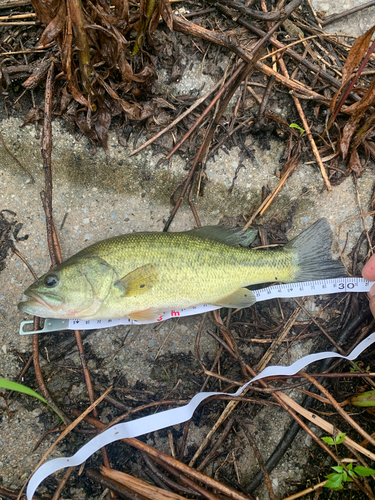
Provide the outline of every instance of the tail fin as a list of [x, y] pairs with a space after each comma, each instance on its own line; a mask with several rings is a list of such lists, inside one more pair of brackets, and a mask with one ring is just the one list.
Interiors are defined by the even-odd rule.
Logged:
[[331, 255], [332, 233], [326, 218], [321, 218], [298, 236], [289, 242], [284, 248], [295, 255], [298, 269], [295, 277], [295, 281], [308, 281], [348, 276], [345, 268], [340, 261], [334, 261]]

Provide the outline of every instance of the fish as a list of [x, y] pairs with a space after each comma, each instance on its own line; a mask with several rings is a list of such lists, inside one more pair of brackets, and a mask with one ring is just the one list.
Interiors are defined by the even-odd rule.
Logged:
[[256, 230], [243, 231], [239, 228], [220, 226], [209, 226], [182, 232], [144, 232], [132, 233], [106, 239], [88, 246], [42, 276], [24, 291], [27, 300], [19, 302], [18, 307], [21, 312], [45, 318], [86, 319], [108, 319], [127, 318], [139, 321], [155, 321], [163, 312], [189, 308], [203, 304], [208, 304], [230, 308], [243, 308], [251, 306], [256, 300], [254, 293], [247, 286], [272, 282], [298, 282], [347, 276], [343, 263], [333, 259], [331, 254], [332, 234], [327, 220], [323, 218], [317, 221], [298, 236], [284, 246], [273, 249], [250, 249], [248, 246], [256, 236]]

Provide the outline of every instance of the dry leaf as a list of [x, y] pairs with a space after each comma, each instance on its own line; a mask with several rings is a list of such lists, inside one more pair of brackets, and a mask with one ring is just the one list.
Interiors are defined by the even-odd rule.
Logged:
[[330, 104], [330, 108], [333, 115], [335, 108], [337, 100], [344, 88], [349, 82], [351, 80], [351, 76], [353, 72], [358, 66], [367, 52], [373, 34], [375, 30], [375, 25], [356, 40], [348, 54], [347, 59], [342, 70], [343, 79], [342, 77], [342, 85], [333, 97]]
[[365, 94], [360, 101], [357, 102], [353, 104], [345, 109], [345, 113], [352, 113], [355, 111], [366, 108], [365, 111], [371, 106], [374, 105], [375, 101], [375, 76]]
[[94, 147], [94, 155], [96, 152], [97, 148], [96, 144], [100, 141], [99, 140], [95, 131], [91, 127], [87, 118], [87, 111], [81, 109], [76, 112], [75, 121], [82, 133], [87, 136], [93, 145]]
[[103, 148], [107, 156], [109, 157], [108, 140], [108, 133], [111, 122], [112, 115], [109, 109], [105, 103], [103, 103], [98, 107], [98, 111], [93, 115], [92, 120], [92, 124], [94, 128], [100, 144]]
[[173, 14], [171, 6], [169, 0], [159, 0], [160, 8], [160, 14], [170, 30], [173, 31]]
[[43, 120], [44, 118], [44, 112], [42, 109], [38, 108], [31, 108], [26, 115], [23, 123], [21, 126], [21, 128], [27, 125], [33, 124]]
[[63, 30], [66, 18], [66, 8], [64, 2], [62, 2], [56, 14], [48, 23], [41, 37], [39, 42], [39, 46], [44, 46], [49, 44], [52, 40], [56, 39]]
[[345, 159], [348, 153], [352, 137], [357, 128], [358, 124], [366, 110], [360, 110], [352, 115], [351, 115], [344, 128], [342, 132], [342, 137], [339, 145], [341, 153], [343, 159]]
[[[65, 76], [67, 84], [59, 95], [60, 113], [65, 115], [69, 106], [69, 119], [72, 124], [72, 115], [80, 130], [88, 137], [95, 147], [100, 144], [108, 154], [107, 136], [112, 117], [124, 112], [127, 120], [145, 120], [153, 115], [156, 105], [140, 105], [123, 98], [128, 92], [132, 99], [140, 95], [146, 102], [148, 92], [157, 76], [154, 64], [150, 55], [143, 49], [139, 57], [132, 57], [130, 53], [130, 45], [134, 43], [134, 37], [127, 35], [141, 30], [142, 36], [149, 35], [158, 27], [161, 15], [171, 30], [173, 26], [172, 10], [168, 0], [159, 0], [154, 4], [148, 0], [140, 0], [138, 5], [128, 0], [119, 0], [86, 2], [82, 5], [72, 0], [32, 0], [34, 9], [40, 21], [47, 25], [40, 40], [42, 47], [54, 39], [60, 51], [63, 74], [59, 76], [62, 81]], [[26, 88], [34, 88], [43, 77], [43, 72], [35, 70], [33, 74], [24, 84]], [[162, 113], [159, 120], [166, 123], [169, 118]], [[0, 74], [0, 80], [7, 76]], [[72, 99], [76, 103], [72, 108]], [[30, 115], [30, 121], [36, 118]], [[115, 9], [110, 8], [111, 3]], [[151, 24], [147, 27], [149, 20]]]
[[354, 172], [360, 177], [363, 172], [365, 169], [362, 164], [360, 160], [360, 158], [357, 149], [355, 149], [351, 154], [349, 162], [349, 166], [350, 170]]
[[360, 63], [365, 55], [368, 49], [373, 34], [375, 30], [375, 25], [365, 33], [358, 38], [357, 38], [348, 54], [347, 59], [342, 70], [343, 79], [343, 83], [349, 80], [353, 72]]
[[61, 0], [32, 0], [32, 4], [36, 14], [39, 20], [43, 23], [47, 24], [53, 19], [57, 16], [57, 14], [61, 7], [65, 3]]

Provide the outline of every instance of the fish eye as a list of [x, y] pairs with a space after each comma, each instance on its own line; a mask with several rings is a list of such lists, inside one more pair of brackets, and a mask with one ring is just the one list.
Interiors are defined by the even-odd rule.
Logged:
[[53, 275], [49, 275], [44, 279], [44, 283], [48, 288], [52, 288], [56, 286], [57, 285], [59, 281], [57, 277]]

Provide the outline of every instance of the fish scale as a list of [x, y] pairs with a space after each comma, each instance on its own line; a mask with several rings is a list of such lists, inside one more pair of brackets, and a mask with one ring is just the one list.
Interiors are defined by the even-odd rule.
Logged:
[[[209, 238], [205, 239], [188, 233], [140, 233], [132, 235], [126, 235], [101, 242], [83, 251], [83, 256], [93, 253], [105, 259], [116, 271], [118, 276], [123, 276], [146, 263], [157, 262], [159, 280], [146, 296], [129, 297], [128, 305], [134, 310], [152, 307], [166, 308], [177, 307], [188, 307], [196, 304], [197, 298], [203, 296], [211, 298], [210, 304], [228, 295], [240, 287], [265, 281], [272, 281], [278, 278], [282, 281], [289, 281], [295, 277], [291, 266], [291, 255], [278, 251], [251, 251], [247, 249], [234, 247]], [[116, 312], [112, 311], [112, 317], [116, 317], [123, 305], [117, 302]]]

